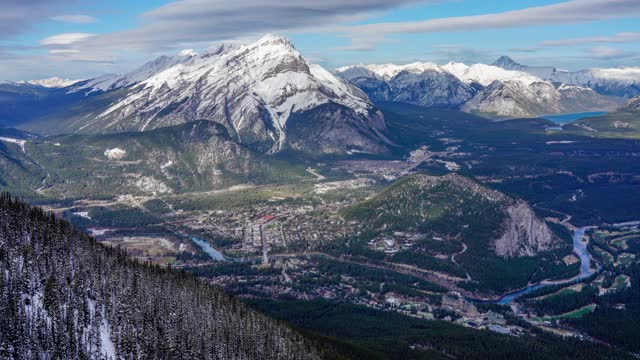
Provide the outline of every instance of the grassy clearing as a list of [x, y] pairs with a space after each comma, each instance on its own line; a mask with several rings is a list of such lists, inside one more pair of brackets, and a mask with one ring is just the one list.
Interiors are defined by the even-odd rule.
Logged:
[[544, 321], [549, 321], [565, 319], [575, 319], [580, 318], [585, 315], [592, 312], [596, 309], [597, 305], [591, 304], [575, 310], [570, 312], [555, 316], [544, 317], [540, 319]]

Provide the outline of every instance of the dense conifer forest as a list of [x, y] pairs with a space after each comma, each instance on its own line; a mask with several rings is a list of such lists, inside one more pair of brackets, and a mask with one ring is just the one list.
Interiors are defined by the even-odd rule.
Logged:
[[3, 193], [0, 197], [0, 359], [258, 359], [319, 359], [320, 355], [314, 344], [285, 325], [250, 309], [234, 298], [184, 272], [138, 263], [127, 256], [123, 251], [104, 247], [88, 236], [77, 231], [68, 223]]

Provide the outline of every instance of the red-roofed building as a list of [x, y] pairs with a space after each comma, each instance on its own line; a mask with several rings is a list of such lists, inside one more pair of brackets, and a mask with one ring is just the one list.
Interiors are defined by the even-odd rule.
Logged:
[[270, 215], [266, 215], [262, 217], [258, 220], [260, 220], [265, 223], [267, 223], [275, 219], [275, 217]]

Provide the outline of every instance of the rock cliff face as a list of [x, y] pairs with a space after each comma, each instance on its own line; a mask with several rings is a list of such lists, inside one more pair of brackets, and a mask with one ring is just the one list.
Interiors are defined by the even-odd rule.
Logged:
[[622, 106], [620, 110], [625, 111], [640, 111], [640, 96], [636, 96], [628, 101]]
[[507, 218], [504, 226], [505, 230], [501, 237], [497, 239], [494, 245], [494, 249], [497, 255], [504, 257], [534, 256], [541, 252], [559, 247], [561, 240], [554, 234], [551, 231], [544, 221], [537, 218], [532, 210], [525, 201], [520, 200], [506, 208]]

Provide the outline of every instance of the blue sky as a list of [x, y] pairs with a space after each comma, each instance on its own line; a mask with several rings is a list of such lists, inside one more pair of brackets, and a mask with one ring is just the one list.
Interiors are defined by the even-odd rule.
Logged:
[[501, 55], [508, 55], [522, 63], [532, 65], [550, 65], [572, 70], [591, 67], [640, 66], [640, 0], [520, 0], [516, 1], [480, 0], [322, 0], [269, 0], [183, 0], [177, 1], [125, 0], [3, 0], [0, 10], [0, 79], [16, 80], [52, 77], [88, 78], [107, 73], [127, 71], [161, 54], [171, 54], [186, 48], [204, 49], [216, 42], [228, 40], [248, 41], [269, 32], [289, 37], [304, 56], [328, 67], [359, 63], [430, 61], [441, 63], [450, 61], [491, 62]]

